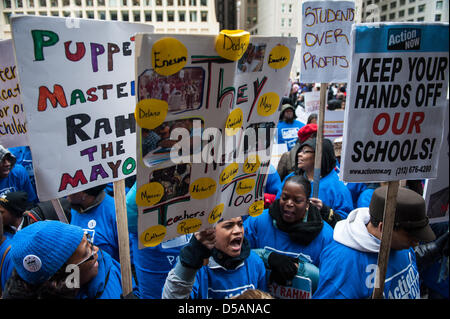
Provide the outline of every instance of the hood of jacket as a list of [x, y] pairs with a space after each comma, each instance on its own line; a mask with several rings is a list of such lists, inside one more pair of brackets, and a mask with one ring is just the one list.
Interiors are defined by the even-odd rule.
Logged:
[[367, 225], [370, 219], [369, 211], [369, 207], [363, 207], [351, 211], [347, 218], [336, 223], [333, 235], [334, 240], [346, 246], [362, 252], [378, 253], [380, 246], [380, 240], [368, 232], [366, 225]]
[[[328, 139], [324, 138], [322, 142], [322, 148], [321, 171], [321, 177], [327, 176], [336, 166], [336, 159], [334, 151], [333, 143]], [[316, 148], [316, 139], [317, 138], [313, 137], [300, 144], [297, 150], [295, 157], [295, 167], [298, 168], [298, 159], [297, 155], [304, 146], [309, 146], [315, 150]], [[301, 169], [299, 173], [300, 176], [303, 173]]]

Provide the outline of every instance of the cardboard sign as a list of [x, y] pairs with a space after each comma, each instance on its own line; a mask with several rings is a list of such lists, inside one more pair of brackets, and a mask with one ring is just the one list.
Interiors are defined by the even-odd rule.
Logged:
[[353, 47], [351, 79], [349, 87], [345, 112], [341, 176], [346, 182], [372, 182], [432, 178], [437, 177], [437, 165], [442, 138], [448, 81], [449, 56], [448, 49], [448, 24], [435, 23], [427, 24], [390, 23], [377, 25], [365, 24], [354, 26], [354, 43]]
[[[137, 192], [136, 201], [139, 208], [138, 229], [140, 247], [153, 246], [176, 237], [211, 227], [220, 220], [246, 215], [256, 216], [262, 213], [264, 205], [263, 198], [266, 175], [272, 155], [271, 148], [279, 114], [279, 106], [284, 88], [278, 83], [286, 83], [294, 57], [296, 38], [262, 37], [222, 38], [218, 51], [216, 36], [161, 35], [136, 35], [136, 80], [138, 92], [135, 114], [138, 123], [137, 146]], [[239, 60], [223, 58], [223, 50], [236, 50], [241, 56]]]
[[15, 62], [13, 45], [12, 40], [0, 40], [0, 145], [6, 148], [28, 145], [27, 134], [27, 125], [23, 108], [20, 98], [20, 94], [21, 88], [19, 84], [17, 73], [17, 67]]
[[153, 27], [149, 25], [111, 21], [48, 17], [18, 16], [12, 18], [12, 31], [22, 91], [21, 96], [28, 123], [29, 139], [34, 165], [38, 196], [41, 201], [58, 198], [99, 185], [123, 179], [136, 173], [135, 136], [136, 127], [134, 116], [135, 98], [134, 67], [134, 43], [133, 35], [137, 32], [153, 32]]
[[302, 1], [302, 26], [301, 51], [301, 62], [300, 81], [304, 83], [310, 83], [347, 82], [348, 73], [351, 66], [350, 52], [351, 42], [351, 27], [355, 19], [355, 5], [354, 1]]

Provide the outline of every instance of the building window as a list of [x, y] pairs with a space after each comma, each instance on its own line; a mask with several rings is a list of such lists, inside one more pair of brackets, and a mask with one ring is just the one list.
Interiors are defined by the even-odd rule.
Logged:
[[207, 6], [207, 0], [200, 0], [200, 5], [203, 6]]
[[185, 11], [178, 11], [178, 21], [183, 22], [185, 21]]
[[396, 8], [396, 6], [397, 2], [395, 1], [394, 1], [390, 3], [390, 8], [392, 9]]
[[144, 11], [145, 21], [152, 21], [152, 12], [150, 11]]
[[197, 12], [195, 11], [191, 11], [189, 12], [190, 14], [190, 21], [193, 22], [197, 22]]
[[117, 11], [110, 11], [110, 20], [112, 20], [116, 21], [117, 19]]
[[292, 4], [289, 4], [288, 11], [290, 14], [292, 11]]
[[383, 5], [381, 8], [381, 9], [383, 12], [386, 11], [388, 6], [387, 5]]
[[389, 15], [389, 20], [392, 21], [395, 19], [395, 12], [391, 13]]
[[28, 6], [29, 8], [33, 8], [34, 6], [34, 0], [27, 0]]
[[174, 14], [175, 16], [174, 11], [167, 11], [167, 21], [172, 22], [176, 21], [175, 20], [174, 16]]
[[155, 2], [156, 6], [162, 6], [162, 0], [156, 0]]
[[163, 20], [163, 12], [161, 11], [156, 11], [156, 21], [158, 22], [162, 22]]
[[92, 11], [87, 11], [86, 14], [88, 19], [94, 19], [95, 17], [94, 16], [94, 12]]
[[283, 2], [281, 5], [281, 13], [285, 13], [285, 5]]
[[435, 21], [441, 21], [441, 14], [436, 14], [435, 17]]
[[424, 21], [424, 17], [421, 17], [417, 18], [417, 21], [420, 22]]
[[189, 0], [189, 4], [192, 6], [196, 6], [197, 5], [197, 1], [195, 0]]
[[400, 17], [404, 17], [405, 13], [405, 11], [404, 10], [400, 10], [398, 13], [399, 18]]
[[[95, 6], [94, 5], [94, 0], [86, 0], [86, 6], [91, 7]], [[57, 3], [57, 0], [56, 1]]]
[[99, 19], [104, 20], [106, 20], [106, 12], [104, 11], [98, 11], [98, 15]]
[[[6, 8], [10, 8], [12, 7], [11, 0], [5, 0], [3, 1], [4, 3], [4, 7]], [[9, 25], [10, 14], [4, 14], [5, 20]]]
[[416, 1], [414, 0], [409, 0], [409, 3], [414, 3]]
[[206, 11], [201, 11], [201, 21], [203, 22], [207, 22], [208, 18], [208, 12]]
[[132, 5], [135, 6], [140, 6], [140, 0], [132, 0]]
[[415, 10], [415, 9], [416, 8], [412, 7], [408, 9], [408, 15], [410, 15], [414, 14]]
[[419, 5], [418, 8], [418, 12], [424, 12], [425, 10], [425, 4], [421, 4], [423, 5]]
[[105, 6], [105, 0], [97, 0], [97, 5], [100, 6]]
[[40, 7], [46, 7], [47, 3], [46, 4], [46, 0], [39, 0], [39, 3]]
[[386, 15], [382, 15], [380, 18], [380, 21], [383, 21], [381, 22], [386, 21]]
[[178, 6], [185, 6], [186, 4], [186, 0], [178, 0]]
[[140, 11], [133, 11], [133, 21], [136, 22], [140, 22]]
[[443, 1], [436, 1], [436, 9], [438, 9], [438, 10], [443, 8]]
[[82, 1], [80, 0], [75, 0], [75, 5], [81, 7], [82, 5]]
[[123, 11], [121, 12], [122, 20], [123, 21], [129, 21], [129, 12], [127, 11]]
[[173, 6], [174, 5], [174, 1], [172, 0], [166, 0], [167, 2], [167, 6]]
[[400, 0], [399, 3], [400, 6], [405, 5], [406, 1], [407, 0]]
[[281, 20], [281, 27], [284, 27], [285, 23], [285, 19], [283, 17]]
[[40, 11], [39, 14], [41, 16], [47, 16], [47, 12], [45, 11]]
[[51, 16], [55, 16], [55, 17], [59, 16], [59, 15], [58, 11], [51, 11]]
[[23, 7], [23, 3], [22, 0], [16, 0], [16, 8], [22, 8]]

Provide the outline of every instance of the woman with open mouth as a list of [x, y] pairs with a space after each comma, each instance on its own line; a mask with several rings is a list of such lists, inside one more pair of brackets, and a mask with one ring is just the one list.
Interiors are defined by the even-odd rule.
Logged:
[[245, 222], [246, 236], [253, 250], [261, 256], [268, 270], [269, 292], [280, 298], [290, 296], [281, 296], [277, 293], [282, 289], [277, 289], [277, 285], [292, 286], [293, 282], [297, 275], [311, 279], [311, 288], [304, 293], [301, 298], [311, 296], [317, 284], [318, 278], [318, 268], [320, 261], [320, 254], [324, 247], [332, 241], [333, 228], [322, 220], [322, 215], [330, 214], [331, 209], [319, 199], [310, 197], [311, 189], [310, 183], [304, 176], [294, 175], [286, 180], [280, 196], [274, 203], [259, 216], [247, 218]]
[[164, 286], [162, 299], [221, 299], [235, 297], [250, 289], [266, 290], [265, 268], [262, 260], [251, 250], [248, 242], [244, 236], [243, 222], [241, 216], [227, 220], [218, 222], [215, 227], [195, 233], [188, 244], [182, 248], [176, 265], [169, 273]]

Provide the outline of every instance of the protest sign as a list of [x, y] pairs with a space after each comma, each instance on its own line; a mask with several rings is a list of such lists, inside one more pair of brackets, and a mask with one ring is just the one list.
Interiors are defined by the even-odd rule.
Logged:
[[[137, 128], [137, 189], [136, 202], [139, 208], [138, 231], [140, 248], [157, 245], [164, 241], [213, 226], [217, 221], [244, 215], [256, 216], [262, 212], [265, 179], [270, 160], [275, 128], [278, 122], [280, 101], [285, 87], [278, 85], [287, 81], [295, 51], [296, 38], [264, 37], [234, 38], [210, 36], [166, 35], [138, 35], [136, 37], [136, 80], [138, 91], [136, 111]], [[240, 57], [224, 58], [221, 49], [235, 51]]]
[[388, 23], [375, 25], [363, 24], [354, 27], [351, 80], [349, 86], [345, 112], [341, 175], [345, 182], [369, 182], [392, 181], [404, 179], [414, 179], [435, 178], [437, 174], [437, 163], [442, 137], [444, 115], [448, 85], [448, 24], [433, 23], [429, 24]]
[[305, 108], [304, 108], [307, 113], [316, 113], [319, 111], [320, 103], [320, 91], [310, 91], [312, 92], [307, 92], [303, 93], [304, 97], [304, 104]]
[[[344, 110], [337, 110], [333, 111], [325, 110], [324, 120], [323, 127], [323, 134], [324, 138], [328, 138], [332, 141], [338, 137], [343, 136], [344, 122], [344, 117], [345, 113]], [[297, 107], [295, 113], [299, 121], [305, 124], [307, 123], [307, 120], [310, 114], [314, 113], [318, 113], [318, 110], [313, 112], [306, 112], [304, 108], [300, 107]], [[319, 103], [319, 95], [317, 98], [317, 103]]]
[[136, 173], [135, 130], [134, 108], [135, 104], [134, 63], [134, 32], [153, 32], [153, 26], [141, 24], [111, 21], [49, 17], [17, 16], [12, 18], [12, 32], [22, 92], [21, 96], [28, 123], [29, 141], [34, 165], [38, 196], [41, 201], [58, 198], [99, 185], [123, 179]]
[[304, 83], [312, 83], [347, 82], [347, 77], [351, 62], [350, 58], [351, 32], [351, 27], [355, 19], [355, 5], [354, 1], [303, 1], [302, 6], [301, 57], [301, 62], [300, 81]]
[[[444, 120], [443, 142], [442, 140], [437, 170], [438, 170], [436, 179], [427, 179], [425, 183], [424, 192], [424, 197], [427, 204], [427, 215], [431, 223], [440, 222], [449, 220], [449, 140], [449, 122]], [[446, 112], [443, 118], [448, 119], [449, 117], [449, 102], [447, 99]]]
[[28, 145], [27, 134], [27, 125], [23, 108], [20, 98], [20, 93], [21, 89], [19, 84], [12, 40], [0, 40], [0, 144], [6, 148]]

